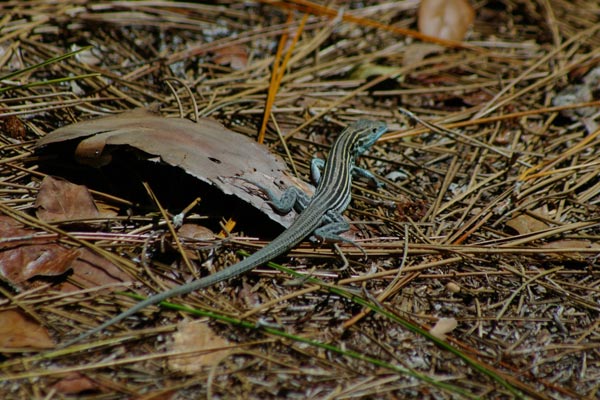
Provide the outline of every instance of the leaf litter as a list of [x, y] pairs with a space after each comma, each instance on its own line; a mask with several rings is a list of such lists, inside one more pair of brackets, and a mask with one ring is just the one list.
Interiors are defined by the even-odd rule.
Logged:
[[[18, 224], [2, 242], [1, 253], [24, 249], [54, 245], [80, 254], [70, 266], [40, 264], [40, 273], [26, 274], [16, 266], [17, 279], [2, 286], [2, 312], [14, 312], [38, 325], [16, 328], [16, 339], [26, 338], [29, 330], [42, 325], [56, 345], [130, 307], [131, 301], [112, 292], [120, 283], [135, 282], [131, 290], [146, 295], [231, 265], [237, 258], [236, 249], [257, 247], [256, 241], [243, 235], [253, 224], [230, 227], [241, 218], [237, 206], [229, 206], [218, 216], [226, 220], [225, 239], [186, 227], [178, 249], [162, 215], [112, 191], [110, 183], [96, 189], [106, 165], [129, 143], [107, 144], [106, 137], [87, 132], [82, 154], [100, 173], [75, 168], [59, 177], [87, 187], [98, 208], [116, 211], [91, 223], [77, 219], [46, 223], [36, 216], [35, 205], [48, 155], [35, 151], [34, 143], [59, 128], [160, 103], [160, 116], [178, 122], [207, 116], [234, 132], [255, 138], [269, 104], [265, 141], [305, 181], [310, 157], [323, 155], [343, 126], [360, 117], [387, 121], [391, 132], [360, 161], [360, 166], [388, 179], [377, 192], [357, 181], [349, 213], [368, 256], [364, 261], [357, 249], [341, 246], [350, 264], [340, 271], [341, 261], [327, 248], [304, 243], [278, 262], [369, 299], [382, 297], [381, 306], [427, 330], [439, 320], [453, 321], [441, 331], [454, 350], [450, 352], [381, 312], [364, 313], [357, 303], [325, 290], [264, 267], [233, 280], [173, 301], [232, 317], [243, 315], [253, 329], [212, 321], [207, 325], [216, 336], [228, 341], [229, 355], [188, 375], [168, 369], [174, 327], [183, 319], [180, 313], [150, 308], [79, 347], [37, 354], [32, 348], [3, 349], [1, 398], [28, 398], [76, 392], [79, 398], [165, 397], [186, 398], [209, 397], [500, 398], [573, 399], [598, 397], [600, 369], [598, 354], [600, 295], [598, 275], [599, 212], [597, 93], [584, 78], [598, 67], [600, 23], [594, 2], [532, 1], [472, 3], [475, 18], [462, 43], [417, 33], [418, 1], [368, 2], [361, 5], [296, 1], [231, 3], [137, 2], [101, 3], [11, 2], [1, 4], [4, 25], [0, 39], [0, 117], [5, 122], [1, 139], [0, 211]], [[169, 207], [169, 218], [180, 214], [184, 223], [204, 227], [208, 216], [192, 202], [188, 209]], [[359, 358], [306, 344], [297, 338], [280, 339], [266, 332], [271, 329], [358, 353]], [[75, 278], [85, 268], [72, 266], [90, 255], [93, 274], [105, 271], [108, 280]], [[419, 372], [430, 380], [397, 372], [389, 363]], [[398, 111], [407, 108], [429, 125], [419, 124]], [[81, 384], [58, 389], [73, 372]], [[271, 91], [272, 65], [279, 65], [276, 88]], [[69, 57], [55, 58], [90, 44], [94, 47]], [[253, 217], [262, 240], [263, 218]], [[464, 31], [464, 27], [442, 26], [442, 31]], [[251, 157], [241, 155], [249, 167], [257, 165]], [[160, 143], [161, 159], [166, 152], [168, 140]], [[457, 352], [462, 352], [478, 364], [469, 364]], [[363, 64], [367, 74], [352, 75]], [[44, 268], [58, 274], [42, 277]], [[70, 293], [61, 292], [61, 285], [70, 285]], [[120, 166], [124, 176], [130, 160]]]

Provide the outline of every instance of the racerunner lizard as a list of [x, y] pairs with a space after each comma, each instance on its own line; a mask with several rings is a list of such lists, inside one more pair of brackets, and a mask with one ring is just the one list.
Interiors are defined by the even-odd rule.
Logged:
[[[60, 347], [69, 346], [99, 332], [147, 307], [161, 302], [169, 298], [184, 295], [194, 291], [240, 275], [289, 251], [304, 239], [312, 234], [325, 240], [340, 241], [349, 241], [338, 235], [349, 229], [349, 224], [344, 219], [341, 214], [347, 207], [351, 199], [351, 185], [353, 172], [375, 180], [372, 174], [355, 166], [356, 158], [372, 146], [387, 129], [386, 123], [366, 120], [359, 120], [348, 127], [341, 133], [333, 145], [321, 176], [319, 168], [323, 165], [322, 160], [314, 159], [311, 168], [313, 175], [318, 182], [316, 191], [310, 201], [301, 190], [294, 187], [288, 188], [279, 200], [272, 200], [273, 207], [280, 212], [288, 212], [293, 208], [301, 212], [292, 224], [276, 238], [260, 250], [239, 262], [213, 274], [154, 295], [140, 302], [113, 318], [69, 341]], [[272, 193], [266, 193], [272, 198]]]

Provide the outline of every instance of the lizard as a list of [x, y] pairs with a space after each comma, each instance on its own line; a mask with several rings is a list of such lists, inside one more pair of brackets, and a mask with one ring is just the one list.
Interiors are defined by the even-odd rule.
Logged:
[[292, 208], [299, 211], [299, 215], [286, 230], [261, 249], [237, 263], [210, 275], [172, 288], [149, 297], [98, 326], [79, 335], [61, 346], [66, 347], [79, 342], [132, 315], [149, 306], [157, 304], [167, 299], [192, 292], [238, 276], [279, 256], [286, 253], [307, 237], [312, 235], [328, 241], [349, 241], [339, 235], [350, 228], [349, 223], [341, 216], [351, 200], [351, 189], [352, 175], [357, 174], [371, 179], [377, 182], [371, 173], [356, 166], [356, 159], [373, 145], [387, 130], [387, 125], [383, 122], [367, 120], [358, 120], [345, 128], [334, 142], [325, 163], [319, 159], [312, 159], [311, 171], [318, 185], [311, 199], [301, 189], [289, 187], [278, 200], [267, 190], [267, 195], [272, 198], [271, 204], [278, 212], [289, 212]]

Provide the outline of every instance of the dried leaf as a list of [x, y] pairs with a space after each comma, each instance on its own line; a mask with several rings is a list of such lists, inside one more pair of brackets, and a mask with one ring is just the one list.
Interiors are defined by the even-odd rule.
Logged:
[[182, 237], [187, 238], [198, 240], [213, 240], [216, 236], [213, 231], [204, 226], [190, 223], [186, 223], [181, 226], [178, 230], [178, 234]]
[[[63, 283], [60, 289], [63, 292], [68, 292], [80, 290], [80, 287], [85, 288], [89, 288], [107, 285], [114, 283], [124, 283], [133, 282], [132, 278], [111, 262], [87, 249], [81, 249], [78, 259], [73, 262], [72, 267], [74, 272], [70, 279], [78, 285], [74, 285], [68, 282]], [[121, 290], [121, 288], [117, 287], [109, 290]]]
[[474, 10], [467, 0], [422, 0], [418, 12], [418, 23], [419, 31], [424, 34], [442, 39], [460, 41], [464, 39], [466, 33], [474, 19]]
[[527, 214], [519, 214], [514, 218], [508, 221], [507, 221], [506, 225], [516, 231], [521, 235], [539, 231], [546, 229], [550, 226], [549, 225]]
[[543, 244], [545, 245], [540, 246], [544, 248], [557, 249], [584, 248], [600, 248], [600, 244], [589, 241], [591, 240], [579, 239], [581, 240], [573, 239], [564, 239], [562, 240], [557, 240]]
[[0, 131], [10, 137], [14, 139], [20, 140], [24, 139], [26, 135], [26, 131], [25, 126], [22, 120], [18, 117], [14, 115], [10, 115], [5, 117], [0, 118]]
[[444, 340], [447, 334], [454, 330], [457, 326], [457, 320], [454, 318], [440, 318], [436, 323], [429, 331], [429, 333], [438, 338]]
[[442, 52], [445, 48], [439, 45], [431, 43], [414, 42], [407, 45], [408, 47], [407, 51], [406, 51], [402, 60], [402, 65], [407, 66], [417, 64], [424, 60], [428, 56]]
[[0, 215], [0, 249], [9, 248], [14, 248], [14, 247], [24, 243], [28, 244], [37, 239], [33, 236], [38, 232], [32, 229], [26, 228], [18, 221], [6, 215]]
[[[184, 224], [179, 228], [177, 233], [181, 239], [191, 239], [195, 240], [204, 241], [214, 240], [216, 236], [213, 231], [201, 225], [189, 223]], [[195, 260], [199, 260], [200, 258], [198, 253], [196, 249], [186, 249], [185, 251], [188, 258]]]
[[182, 355], [170, 356], [168, 361], [170, 369], [176, 371], [189, 374], [194, 374], [202, 371], [203, 367], [212, 366], [228, 355], [229, 351], [227, 348], [231, 346], [230, 342], [215, 334], [206, 322], [198, 321], [192, 322], [183, 322], [178, 325], [178, 330], [173, 336], [174, 340], [172, 344], [171, 352], [185, 352], [190, 354]]
[[246, 47], [238, 44], [220, 48], [214, 51], [214, 55], [213, 60], [216, 64], [223, 65], [229, 65], [234, 70], [240, 70], [246, 67], [248, 60], [248, 55]]
[[101, 215], [91, 195], [85, 186], [73, 184], [61, 178], [47, 176], [42, 181], [36, 201], [35, 205], [37, 209], [36, 214], [41, 220], [50, 222], [99, 218]]
[[56, 244], [49, 244], [47, 245], [37, 245], [23, 246], [10, 250], [5, 250], [0, 253], [0, 272], [3, 278], [15, 286], [35, 276], [57, 276], [63, 274], [71, 267], [72, 263], [78, 256], [78, 249], [67, 250]]
[[62, 275], [70, 269], [74, 270], [72, 280], [80, 286], [67, 282], [63, 283], [59, 290], [66, 292], [78, 290], [82, 287], [86, 288], [107, 285], [113, 283], [128, 282], [132, 281], [131, 277], [109, 261], [93, 253], [89, 249], [67, 248], [55, 243], [56, 239], [38, 238], [36, 230], [24, 228], [22, 224], [7, 216], [0, 216], [0, 239], [6, 243], [0, 248], [0, 277], [14, 286], [22, 289], [26, 288], [25, 281], [37, 276], [55, 276]]
[[462, 101], [466, 104], [470, 106], [474, 106], [482, 104], [487, 102], [492, 99], [492, 95], [488, 92], [483, 90], [478, 90], [473, 92], [467, 93], [461, 96]]
[[59, 393], [68, 395], [71, 394], [78, 394], [86, 391], [97, 390], [101, 388], [95, 381], [86, 376], [76, 372], [75, 373], [71, 373], [64, 377], [53, 385], [52, 384], [52, 389]]
[[232, 194], [247, 202], [284, 226], [289, 226], [295, 216], [293, 212], [284, 216], [274, 213], [266, 200], [247, 189], [250, 184], [237, 178], [242, 177], [270, 189], [277, 195], [281, 195], [283, 191], [274, 183], [282, 184], [283, 188], [294, 185], [295, 181], [286, 174], [287, 167], [281, 159], [269, 151], [267, 147], [258, 144], [246, 136], [230, 131], [214, 120], [204, 119], [196, 123], [184, 119], [164, 118], [142, 109], [138, 109], [117, 115], [74, 124], [57, 129], [38, 141], [37, 146], [44, 146], [76, 139], [82, 140], [76, 151], [76, 157], [80, 162], [93, 165], [102, 164], [111, 158], [111, 151], [117, 146], [130, 146], [151, 155], [159, 156], [166, 163], [183, 169], [191, 175], [218, 188], [225, 194]]
[[459, 293], [461, 290], [461, 286], [454, 282], [448, 282], [446, 285], [446, 289], [450, 292], [454, 294]]
[[[541, 248], [552, 249], [564, 250], [571, 249], [598, 249], [598, 253], [600, 253], [600, 244], [584, 239], [564, 239], [560, 240], [557, 240], [543, 244]], [[582, 261], [591, 256], [595, 258], [596, 254], [572, 252], [565, 252], [565, 258], [576, 259]]]
[[29, 348], [44, 349], [53, 348], [55, 345], [45, 328], [37, 323], [28, 319], [20, 312], [12, 310], [9, 310], [0, 312], [0, 347], [5, 348]]
[[79, 254], [78, 249], [69, 249], [54, 243], [40, 243], [40, 239], [36, 238], [37, 231], [25, 228], [15, 220], [7, 216], [0, 216], [0, 236], [3, 242], [0, 252], [0, 277], [14, 286], [21, 287], [23, 282], [35, 276], [55, 276], [60, 275], [67, 271]]
[[[404, 71], [402, 68], [393, 66], [375, 64], [373, 63], [363, 63], [354, 68], [350, 75], [351, 79], [363, 80], [371, 77], [385, 75], [389, 75], [398, 74]], [[403, 80], [400, 78], [395, 78], [399, 81]]]

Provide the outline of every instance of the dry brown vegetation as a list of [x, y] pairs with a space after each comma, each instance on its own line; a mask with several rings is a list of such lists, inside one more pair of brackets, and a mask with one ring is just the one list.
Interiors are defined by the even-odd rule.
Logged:
[[[475, 22], [466, 43], [431, 44], [415, 36], [418, 1], [329, 2], [326, 9], [304, 2], [216, 2], [209, 4], [158, 2], [79, 2], [8, 1], [0, 4], [0, 121], [1, 267], [5, 282], [1, 287], [0, 398], [252, 398], [517, 398], [558, 399], [597, 398], [600, 387], [600, 273], [597, 262], [600, 245], [600, 131], [595, 123], [600, 87], [589, 75], [600, 65], [600, 7], [596, 1], [526, 0], [475, 1]], [[175, 215], [199, 196], [202, 200], [189, 212], [189, 221], [218, 231], [221, 220], [235, 222], [235, 239], [207, 238], [183, 241], [184, 258], [156, 203], [141, 189], [135, 198], [118, 187], [142, 185], [125, 158], [111, 173], [48, 166], [54, 154], [35, 152], [34, 141], [60, 126], [142, 106], [159, 108], [163, 116], [210, 116], [231, 129], [255, 138], [260, 129], [269, 91], [277, 90], [264, 140], [306, 179], [308, 159], [323, 154], [344, 125], [360, 117], [387, 121], [391, 131], [359, 162], [387, 184], [379, 190], [357, 181], [349, 211], [368, 258], [351, 246], [342, 246], [349, 263], [346, 269], [328, 246], [315, 247], [307, 242], [276, 262], [313, 277], [307, 281], [267, 267], [172, 302], [212, 313], [201, 325], [181, 323], [201, 317], [154, 306], [80, 345], [59, 349], [55, 347], [129, 307], [134, 301], [112, 290], [129, 281], [128, 289], [144, 296], [230, 265], [240, 249], [251, 249], [257, 243], [242, 233], [267, 241], [274, 234], [260, 215], [209, 206], [222, 201], [216, 191], [197, 192], [195, 185], [160, 191], [161, 180], [149, 184], [162, 205]], [[40, 184], [47, 171], [95, 190], [91, 193], [102, 214], [89, 223], [46, 222], [35, 210]], [[20, 256], [22, 265], [38, 260], [47, 253], [52, 263], [38, 262], [36, 272], [8, 270]], [[426, 333], [439, 321], [449, 322], [443, 342]], [[26, 69], [86, 46], [93, 48], [54, 62]], [[285, 61], [278, 88], [271, 71]], [[407, 117], [400, 107], [410, 110], [428, 126]], [[187, 352], [187, 360], [173, 358], [173, 352]], [[178, 183], [184, 171], [169, 171]]]

